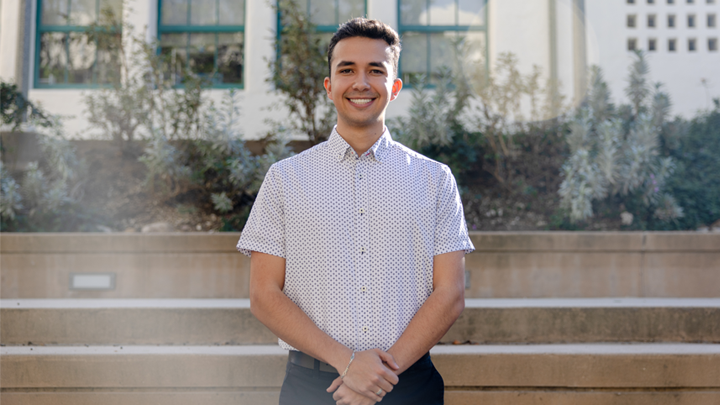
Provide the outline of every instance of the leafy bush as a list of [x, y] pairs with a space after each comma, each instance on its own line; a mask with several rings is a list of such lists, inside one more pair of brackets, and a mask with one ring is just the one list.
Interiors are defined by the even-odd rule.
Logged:
[[[670, 106], [669, 98], [657, 83], [652, 90], [646, 79], [649, 69], [642, 53], [638, 51], [636, 60], [630, 67], [629, 87], [625, 90], [633, 105], [621, 107], [617, 113], [610, 101], [610, 95], [599, 68], [595, 67], [588, 102], [581, 106], [571, 123], [567, 142], [570, 149], [570, 156], [562, 168], [564, 179], [560, 186], [561, 208], [566, 209], [572, 222], [581, 221], [593, 216], [593, 202], [615, 197], [616, 203], [634, 207], [636, 217], [646, 219], [649, 215], [661, 221], [670, 221], [684, 216], [682, 209], [665, 187], [665, 183], [675, 166], [673, 158], [660, 156], [660, 133], [665, 125]], [[639, 207], [634, 201], [643, 201]]]
[[327, 61], [327, 43], [325, 38], [317, 33], [316, 26], [310, 21], [306, 12], [301, 10], [296, 0], [280, 0], [274, 10], [280, 14], [281, 34], [275, 38], [276, 57], [267, 61], [272, 75], [266, 80], [274, 86], [281, 97], [281, 104], [290, 114], [283, 122], [269, 122], [279, 130], [288, 130], [306, 134], [311, 143], [316, 144], [327, 139], [335, 123], [335, 109], [328, 97], [322, 83], [328, 72]]
[[692, 119], [684, 132], [678, 137], [676, 147], [669, 150], [669, 154], [677, 163], [676, 169], [672, 176], [667, 180], [666, 188], [675, 196], [685, 215], [672, 222], [654, 225], [658, 229], [694, 229], [704, 226], [708, 226], [720, 219], [720, 106], [717, 101], [715, 109]]
[[274, 139], [267, 139], [265, 154], [253, 155], [245, 146], [242, 134], [237, 129], [240, 117], [240, 112], [237, 106], [237, 92], [230, 90], [224, 99], [222, 108], [218, 109], [212, 104], [204, 114], [199, 138], [172, 142], [159, 132], [154, 133], [140, 160], [148, 167], [147, 185], [165, 200], [191, 195], [195, 204], [208, 206], [224, 216], [223, 230], [229, 231], [242, 229], [252, 204], [267, 171], [272, 164], [291, 155], [287, 138], [279, 136]]
[[0, 161], [0, 230], [8, 232], [41, 232], [91, 230], [96, 219], [79, 205], [84, 193], [83, 188], [87, 174], [84, 162], [77, 158], [74, 148], [64, 135], [60, 118], [50, 115], [34, 106], [34, 110], [29, 116], [31, 120], [14, 127], [18, 129], [36, 129], [44, 132], [35, 134], [35, 138], [42, 154], [42, 161], [29, 163], [26, 169], [11, 172]]

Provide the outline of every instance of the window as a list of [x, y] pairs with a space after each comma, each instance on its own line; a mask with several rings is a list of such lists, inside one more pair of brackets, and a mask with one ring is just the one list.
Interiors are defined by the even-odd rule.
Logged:
[[[110, 35], [121, 35], [121, 24], [114, 25], [115, 17], [122, 16], [122, 0], [87, 0], [79, 1], [57, 0], [39, 0], [35, 58], [35, 88], [51, 87], [82, 88], [111, 83], [113, 78], [118, 77], [117, 54], [98, 47], [98, 40], [90, 40], [86, 32], [94, 24], [110, 25]], [[112, 18], [112, 21], [102, 18], [102, 16]]]
[[709, 4], [715, 4], [716, 1], [714, 0], [707, 0], [706, 3]]
[[212, 87], [239, 87], [243, 86], [244, 56], [244, 36], [245, 0], [159, 0], [159, 16], [158, 33], [160, 44], [160, 51], [170, 66], [170, 79], [177, 85], [181, 84], [188, 69], [208, 81]]
[[675, 26], [675, 15], [668, 15], [667, 24], [668, 28], [674, 28]]
[[687, 4], [694, 4], [694, 0], [687, 0]]
[[708, 14], [707, 17], [707, 27], [710, 28], [716, 27], [716, 15], [714, 14]]
[[696, 39], [688, 39], [688, 51], [693, 52], [697, 51], [696, 50]]
[[647, 3], [649, 4], [653, 4], [656, 2], [653, 0], [647, 0]]
[[718, 39], [716, 38], [709, 38], [708, 41], [708, 51], [717, 51], [718, 49]]
[[633, 51], [637, 50], [637, 39], [633, 38], [629, 38], [627, 42], [627, 50], [629, 51]]
[[[366, 0], [296, 0], [300, 10], [305, 10], [310, 17], [310, 21], [316, 25], [316, 29], [323, 42], [328, 43], [340, 24], [353, 18], [358, 17], [362, 17], [366, 15]], [[278, 29], [278, 33], [282, 30]]]
[[667, 4], [673, 4], [675, 3], [674, 0], [667, 0]]
[[676, 50], [676, 39], [669, 39], [668, 42], [668, 51], [671, 52], [675, 52]]
[[411, 85], [417, 82], [420, 77], [426, 77], [430, 84], [436, 84], [441, 70], [453, 66], [456, 60], [460, 60], [471, 69], [474, 64], [481, 63], [487, 68], [487, 21], [486, 10], [487, 0], [398, 0], [399, 31], [403, 45], [400, 70], [403, 81]]
[[656, 51], [656, 39], [649, 39], [648, 42], [648, 51]]
[[690, 28], [694, 28], [695, 26], [695, 15], [691, 14], [687, 16], [687, 26]]
[[626, 0], [627, 4], [635, 4], [635, 0]]
[[635, 28], [636, 26], [636, 15], [628, 15], [627, 18], [627, 27], [630, 28]]
[[657, 15], [651, 14], [647, 16], [647, 26], [650, 28], [655, 28], [656, 24], [656, 16]]

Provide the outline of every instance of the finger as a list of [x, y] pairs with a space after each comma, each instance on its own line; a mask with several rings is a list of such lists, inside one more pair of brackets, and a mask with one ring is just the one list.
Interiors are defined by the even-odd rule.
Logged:
[[399, 378], [396, 374], [386, 367], [383, 367], [383, 369], [380, 375], [383, 378], [388, 382], [394, 385], [398, 383], [399, 382]]
[[375, 388], [374, 391], [367, 391], [362, 394], [376, 402], [380, 402], [382, 399], [382, 397], [377, 394], [378, 388]]
[[395, 361], [392, 355], [386, 352], [379, 351], [379, 355], [383, 362], [387, 363], [389, 366], [396, 370], [400, 368], [399, 367]]
[[326, 391], [329, 392], [333, 392], [342, 385], [343, 382], [341, 378], [339, 377], [337, 377], [332, 383], [330, 387], [328, 387]]
[[376, 393], [378, 389], [382, 389], [385, 392], [391, 392], [393, 388], [393, 385], [389, 383], [389, 382], [385, 380], [382, 380], [378, 382], [378, 387], [374, 389]]

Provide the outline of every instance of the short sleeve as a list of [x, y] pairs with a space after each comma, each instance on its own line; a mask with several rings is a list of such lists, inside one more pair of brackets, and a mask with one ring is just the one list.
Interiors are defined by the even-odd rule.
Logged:
[[463, 207], [455, 179], [448, 167], [443, 165], [442, 172], [438, 188], [437, 201], [437, 210], [435, 234], [434, 247], [434, 255], [463, 250], [466, 254], [471, 252], [475, 249], [469, 237], [465, 220]]
[[250, 257], [253, 250], [285, 258], [285, 232], [282, 185], [277, 167], [273, 164], [268, 171], [258, 193], [247, 222], [242, 231], [241, 236], [237, 244], [238, 251]]

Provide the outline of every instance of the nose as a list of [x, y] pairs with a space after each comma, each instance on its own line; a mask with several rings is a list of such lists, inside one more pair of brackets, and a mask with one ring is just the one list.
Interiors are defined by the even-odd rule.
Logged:
[[360, 72], [360, 73], [356, 75], [356, 78], [353, 84], [353, 90], [359, 91], [363, 91], [368, 90], [370, 86], [369, 85], [367, 78], [367, 74], [364, 72]]

